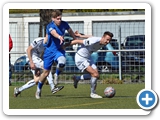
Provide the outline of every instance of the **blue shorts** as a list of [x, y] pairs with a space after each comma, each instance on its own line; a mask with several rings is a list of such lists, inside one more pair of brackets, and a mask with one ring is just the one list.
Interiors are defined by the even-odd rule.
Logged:
[[44, 66], [43, 66], [45, 70], [51, 70], [51, 68], [54, 62], [58, 61], [57, 60], [60, 56], [64, 56], [65, 58], [65, 53], [60, 51], [59, 51], [52, 53], [44, 52], [43, 58], [44, 64]]

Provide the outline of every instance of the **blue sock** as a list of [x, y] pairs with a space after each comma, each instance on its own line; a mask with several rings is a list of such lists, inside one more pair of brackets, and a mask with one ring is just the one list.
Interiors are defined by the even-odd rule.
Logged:
[[58, 77], [61, 72], [59, 69], [58, 69], [56, 69], [56, 73]]
[[42, 89], [43, 83], [39, 81], [37, 86], [37, 90], [40, 91]]

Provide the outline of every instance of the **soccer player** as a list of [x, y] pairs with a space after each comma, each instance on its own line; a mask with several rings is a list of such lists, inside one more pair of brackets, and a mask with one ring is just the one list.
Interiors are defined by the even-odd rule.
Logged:
[[67, 22], [63, 21], [62, 20], [62, 15], [61, 11], [57, 10], [55, 10], [54, 12], [53, 10], [51, 17], [52, 17], [52, 21], [48, 24], [46, 29], [46, 33], [48, 37], [46, 38], [49, 38], [45, 40], [44, 45], [46, 48], [44, 52], [43, 59], [44, 57], [44, 70], [42, 74], [40, 76], [38, 84], [36, 93], [35, 95], [36, 99], [40, 99], [41, 95], [41, 90], [46, 78], [50, 72], [52, 64], [55, 62], [57, 63], [56, 69], [56, 73], [54, 75], [54, 81], [58, 81], [58, 77], [63, 70], [63, 69], [65, 66], [66, 61], [65, 54], [65, 49], [64, 51], [63, 46], [64, 39], [63, 37], [65, 33], [65, 30], [67, 30], [69, 34], [74, 38], [72, 39], [76, 39], [74, 33], [70, 27]]
[[[98, 95], [96, 92], [97, 80], [99, 77], [99, 75], [97, 67], [94, 63], [92, 59], [91, 58], [91, 54], [96, 51], [100, 49], [102, 47], [108, 44], [111, 40], [113, 36], [113, 34], [111, 32], [107, 31], [105, 31], [102, 37], [88, 37], [87, 39], [81, 40], [74, 40], [64, 46], [66, 47], [70, 45], [81, 44], [81, 45], [78, 49], [78, 50], [75, 55], [75, 63], [78, 69], [82, 71], [86, 71], [90, 74], [85, 74], [82, 76], [75, 76], [73, 77], [74, 83], [74, 87], [77, 88], [77, 83], [78, 85], [79, 80], [84, 79], [82, 80], [86, 80], [90, 79], [91, 87], [91, 92], [90, 97], [93, 98], [102, 98], [102, 96]], [[81, 78], [82, 77], [84, 78]]]
[[[41, 60], [41, 56], [43, 53], [45, 48], [44, 48], [43, 44], [44, 38], [39, 37], [39, 38], [34, 39], [31, 44], [27, 49], [27, 61], [29, 61], [30, 65], [31, 71], [33, 74], [34, 79], [31, 80], [24, 85], [18, 88], [19, 87], [15, 87], [14, 90], [14, 96], [16, 97], [23, 91], [31, 87], [32, 87], [38, 83], [39, 78], [41, 69], [43, 69], [43, 63], [44, 63], [42, 59]], [[53, 79], [51, 71], [47, 77], [48, 82], [50, 86], [51, 91], [53, 94], [57, 92], [62, 89], [63, 89], [64, 86], [62, 86], [56, 87], [54, 83], [53, 84]]]

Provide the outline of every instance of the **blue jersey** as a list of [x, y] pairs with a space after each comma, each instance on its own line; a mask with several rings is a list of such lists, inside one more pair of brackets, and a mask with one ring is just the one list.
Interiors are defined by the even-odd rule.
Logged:
[[47, 25], [46, 32], [48, 35], [48, 40], [46, 44], [44, 44], [45, 49], [43, 57], [44, 61], [44, 69], [49, 70], [50, 70], [53, 63], [55, 60], [57, 63], [57, 59], [61, 56], [65, 56], [65, 50], [63, 50], [62, 46], [63, 44], [60, 45], [60, 40], [52, 35], [51, 32], [52, 30], [56, 30], [56, 31], [60, 36], [64, 36], [65, 32], [65, 30], [68, 30], [70, 28], [67, 22], [63, 21], [62, 20], [60, 26], [57, 26], [54, 22], [53, 20], [52, 22], [51, 22]]
[[54, 21], [51, 22], [47, 25], [46, 32], [48, 35], [48, 40], [46, 44], [45, 43], [46, 51], [50, 52], [48, 51], [52, 52], [56, 52], [58, 49], [58, 51], [61, 50], [63, 44], [60, 45], [60, 40], [52, 35], [51, 36], [51, 32], [52, 30], [56, 30], [56, 31], [60, 36], [64, 36], [65, 32], [65, 30], [68, 30], [70, 28], [67, 22], [63, 21], [62, 20], [60, 26], [55, 25]]

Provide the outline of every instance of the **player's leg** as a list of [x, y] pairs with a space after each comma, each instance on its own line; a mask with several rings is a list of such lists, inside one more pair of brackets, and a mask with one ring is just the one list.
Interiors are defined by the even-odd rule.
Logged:
[[[23, 91], [36, 85], [38, 82], [40, 74], [40, 71], [36, 71], [37, 74], [38, 72], [38, 76], [36, 73], [35, 75], [35, 70], [30, 69], [32, 70], [31, 71], [33, 74], [34, 79], [31, 80], [27, 82], [27, 83], [20, 87], [19, 88], [17, 87], [14, 88], [14, 96], [16, 97]], [[41, 59], [35, 56], [33, 56], [32, 58], [34, 65], [35, 63], [36, 68], [41, 68], [41, 65], [43, 62]], [[26, 58], [27, 60], [29, 59], [27, 58]]]
[[50, 71], [51, 70], [46, 70], [44, 69], [42, 74], [40, 75], [39, 80], [37, 87], [37, 90], [35, 95], [36, 99], [40, 99], [41, 95], [41, 91], [44, 84], [45, 80], [48, 75]]
[[44, 65], [43, 67], [44, 67], [42, 74], [40, 76], [39, 81], [37, 86], [37, 90], [35, 95], [36, 99], [40, 99], [41, 95], [41, 90], [45, 81], [47, 76], [49, 75], [51, 68], [52, 65], [54, 61], [53, 56], [51, 56], [47, 54], [44, 53], [43, 59], [44, 57], [44, 63], [43, 61]]
[[[75, 63], [78, 69], [83, 72], [90, 64], [89, 62], [90, 60], [81, 56], [77, 54], [75, 56]], [[72, 78], [74, 82], [74, 87], [77, 88], [78, 82], [81, 80], [90, 80], [91, 79], [91, 75], [89, 74], [82, 74], [84, 75], [78, 76], [74, 75]]]
[[92, 68], [92, 66], [88, 66], [86, 69], [86, 71], [90, 73], [91, 75], [90, 84], [91, 82], [91, 92], [90, 97], [93, 98], [102, 98], [100, 95], [96, 94], [97, 80], [99, 77], [99, 75], [98, 70]]
[[82, 74], [84, 75], [76, 76], [78, 75], [73, 75], [72, 78], [74, 82], [74, 87], [77, 88], [78, 82], [81, 80], [90, 80], [91, 79], [91, 75], [89, 74]]
[[54, 84], [57, 85], [58, 83], [58, 78], [60, 74], [63, 70], [65, 66], [66, 62], [66, 58], [63, 56], [59, 56], [56, 61], [57, 65], [56, 67], [56, 71], [54, 75]]
[[[35, 78], [34, 76], [34, 79], [31, 80], [27, 82], [27, 83], [20, 87], [19, 88], [17, 87], [14, 88], [14, 97], [16, 97], [23, 91], [34, 86], [35, 86], [38, 81], [38, 78], [40, 77]], [[37, 82], [36, 80], [37, 78]]]
[[50, 86], [51, 92], [54, 94], [63, 89], [65, 87], [63, 86], [59, 86], [59, 87], [54, 85], [53, 82], [53, 77], [51, 71], [47, 77], [48, 82]]

